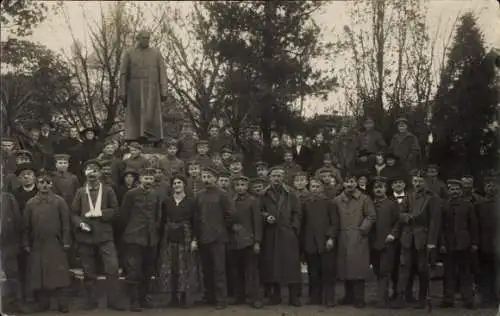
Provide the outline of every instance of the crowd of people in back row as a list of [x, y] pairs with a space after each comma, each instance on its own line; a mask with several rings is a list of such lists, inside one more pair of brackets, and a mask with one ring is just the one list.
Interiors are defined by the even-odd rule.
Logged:
[[[273, 135], [269, 147], [263, 145], [259, 128], [252, 131], [241, 150], [215, 126], [210, 127], [210, 139], [197, 139], [189, 126], [184, 126], [181, 138], [165, 140], [161, 157], [147, 158], [140, 142], [106, 141], [102, 149], [96, 147], [96, 131], [89, 129], [82, 131], [83, 141], [77, 139], [77, 130], [69, 130], [67, 135], [52, 136], [49, 123], [30, 127], [31, 139], [20, 146], [14, 139], [1, 138], [2, 165], [1, 262], [6, 279], [3, 294], [3, 308], [25, 312], [44, 311], [49, 308], [51, 297], [56, 295], [61, 313], [69, 311], [70, 268], [82, 268], [86, 293], [86, 309], [98, 307], [97, 276], [105, 275], [108, 308], [138, 311], [152, 306], [151, 294], [155, 291], [169, 294], [169, 305], [189, 307], [200, 293], [206, 303], [223, 310], [229, 302], [261, 308], [263, 303], [281, 304], [283, 286], [288, 286], [290, 305], [301, 306], [302, 280], [301, 263], [307, 263], [309, 303], [331, 307], [341, 303], [363, 308], [365, 304], [365, 280], [374, 272], [377, 277], [377, 308], [425, 307], [429, 289], [430, 270], [439, 258], [444, 264], [442, 308], [454, 307], [458, 287], [465, 307], [471, 309], [476, 307], [474, 284], [478, 286], [481, 304], [493, 307], [499, 301], [499, 239], [496, 227], [500, 214], [495, 205], [498, 178], [492, 173], [484, 178], [483, 196], [476, 193], [473, 176], [462, 174], [443, 182], [438, 176], [438, 167], [434, 165], [421, 166], [421, 150], [404, 117], [396, 121], [398, 132], [388, 146], [370, 118], [365, 118], [363, 131], [349, 136], [342, 128], [336, 138], [325, 141], [321, 131], [309, 143], [301, 133], [294, 137]], [[120, 272], [124, 275], [128, 291], [126, 300], [118, 289]], [[344, 297], [336, 302], [335, 285], [338, 280], [344, 281]], [[414, 277], [418, 277], [418, 293], [413, 293]]]

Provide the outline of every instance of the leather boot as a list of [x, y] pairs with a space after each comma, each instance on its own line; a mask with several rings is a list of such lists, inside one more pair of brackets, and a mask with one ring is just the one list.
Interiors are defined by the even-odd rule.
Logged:
[[324, 284], [323, 287], [322, 299], [322, 303], [327, 307], [333, 308], [336, 305], [335, 300], [335, 284]]
[[86, 310], [93, 310], [97, 308], [99, 304], [98, 299], [96, 293], [96, 286], [95, 281], [86, 281], [84, 287], [85, 287], [86, 297], [86, 302], [84, 308]]
[[126, 311], [127, 307], [123, 299], [120, 286], [119, 281], [117, 277], [112, 277], [108, 276], [105, 282], [107, 298], [108, 298], [107, 304], [108, 308], [113, 310], [120, 311]]
[[128, 285], [128, 291], [130, 303], [130, 310], [134, 312], [141, 312], [142, 310], [139, 300], [139, 292], [138, 285], [133, 283], [129, 284]]

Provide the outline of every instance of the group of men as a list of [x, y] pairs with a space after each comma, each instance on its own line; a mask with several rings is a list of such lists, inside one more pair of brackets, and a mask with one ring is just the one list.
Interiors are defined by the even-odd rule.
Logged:
[[[478, 287], [482, 304], [493, 307], [499, 300], [499, 262], [497, 190], [498, 178], [493, 174], [484, 177], [482, 195], [476, 194], [473, 177], [465, 174], [441, 182], [435, 164], [421, 170], [421, 151], [416, 137], [410, 133], [405, 118], [397, 120], [397, 132], [388, 146], [371, 119], [366, 118], [363, 130], [350, 136], [344, 128], [328, 143], [321, 132], [307, 145], [305, 135], [285, 136], [272, 135], [270, 145], [264, 147], [259, 129], [253, 130], [237, 154], [236, 146], [214, 126], [209, 129], [210, 139], [197, 139], [187, 126], [178, 140], [167, 139], [160, 159], [145, 159], [143, 145], [134, 141], [122, 147], [115, 141], [106, 141], [101, 151], [78, 142], [89, 157], [82, 162], [73, 146], [70, 151], [55, 143], [51, 152], [41, 140], [40, 130], [34, 127], [30, 150], [14, 150], [18, 144], [12, 139], [2, 138], [2, 224], [1, 229], [2, 265], [7, 284], [4, 303], [11, 299], [15, 308], [47, 311], [52, 293], [58, 297], [60, 312], [69, 312], [67, 289], [70, 284], [69, 267], [81, 266], [84, 274], [88, 308], [97, 308], [96, 278], [105, 273], [108, 307], [120, 310], [128, 308], [118, 290], [119, 267], [125, 267], [125, 277], [131, 284], [130, 308], [137, 311], [150, 306], [150, 287], [145, 286], [155, 273], [154, 269], [139, 271], [160, 240], [159, 207], [171, 192], [170, 179], [179, 174], [186, 177], [186, 193], [195, 199], [196, 214], [192, 250], [200, 250], [205, 282], [205, 300], [221, 309], [226, 307], [231, 296], [237, 304], [248, 302], [255, 308], [261, 308], [264, 301], [280, 305], [282, 285], [289, 286], [289, 304], [300, 307], [302, 291], [301, 263], [307, 263], [309, 303], [331, 307], [339, 303], [361, 308], [365, 306], [365, 282], [374, 272], [377, 277], [377, 306], [383, 308], [426, 307], [429, 290], [430, 271], [438, 259], [444, 263], [443, 298], [440, 307], [453, 307], [458, 286], [465, 308], [476, 308], [474, 284]], [[345, 296], [336, 301], [335, 285], [338, 280], [344, 281]], [[86, 129], [84, 143], [90, 143], [97, 133]], [[413, 295], [414, 276], [418, 276], [418, 296]], [[133, 198], [127, 193], [138, 187]]]

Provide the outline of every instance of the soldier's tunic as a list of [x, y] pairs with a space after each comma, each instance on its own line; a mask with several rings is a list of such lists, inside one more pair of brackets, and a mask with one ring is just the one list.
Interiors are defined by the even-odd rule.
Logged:
[[174, 174], [178, 174], [185, 175], [185, 171], [186, 171], [184, 162], [180, 159], [174, 156], [173, 157], [165, 156], [159, 161], [159, 165], [162, 170], [164, 170], [164, 176], [165, 174], [167, 180], [171, 179], [171, 178]]
[[149, 162], [144, 156], [140, 155], [136, 157], [130, 157], [124, 160], [125, 166], [124, 170], [129, 169], [135, 170], [139, 172], [141, 170], [145, 168], [149, 167]]
[[52, 189], [54, 193], [62, 197], [68, 205], [72, 205], [71, 204], [77, 191], [80, 186], [80, 184], [77, 176], [71, 173], [67, 172], [57, 172], [57, 171], [53, 173], [52, 181], [53, 179], [53, 185]]
[[457, 278], [459, 278], [462, 298], [466, 303], [472, 303], [473, 299], [473, 277], [471, 271], [471, 246], [478, 244], [478, 232], [477, 219], [474, 207], [471, 203], [460, 199], [451, 199], [444, 203], [442, 217], [441, 246], [446, 247], [446, 253], [444, 257], [444, 301], [448, 303], [453, 303], [456, 287]]
[[357, 140], [357, 151], [366, 151], [373, 155], [386, 149], [387, 145], [382, 135], [379, 131], [372, 129], [373, 130], [364, 131], [359, 134]]
[[415, 135], [409, 132], [403, 133], [405, 134], [398, 133], [394, 135], [391, 141], [390, 145], [390, 149], [393, 154], [401, 160], [407, 171], [415, 168], [420, 161], [421, 157], [421, 149], [418, 140]]

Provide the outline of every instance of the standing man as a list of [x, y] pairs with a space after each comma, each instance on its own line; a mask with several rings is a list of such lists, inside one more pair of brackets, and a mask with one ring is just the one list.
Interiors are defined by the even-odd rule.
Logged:
[[161, 109], [161, 102], [166, 101], [167, 95], [167, 87], [166, 70], [163, 59], [160, 52], [156, 49], [150, 47], [150, 32], [143, 30], [138, 33], [137, 38], [137, 46], [126, 51], [121, 62], [120, 76], [119, 97], [125, 108], [125, 139], [130, 140], [146, 139], [150, 143], [158, 144], [159, 141], [163, 139], [163, 127]]
[[271, 185], [266, 189], [261, 198], [262, 208], [262, 214], [264, 218], [263, 241], [262, 251], [263, 257], [263, 277], [265, 284], [271, 287], [271, 304], [281, 304], [281, 289], [282, 285], [288, 285], [289, 291], [289, 304], [295, 306], [301, 306], [299, 298], [300, 294], [301, 274], [299, 244], [299, 236], [301, 225], [301, 216], [300, 201], [292, 188], [284, 184], [285, 171], [282, 166], [276, 166], [270, 169], [270, 179]]
[[203, 265], [204, 275], [205, 297], [209, 303], [215, 302], [217, 309], [225, 309], [227, 305], [226, 257], [226, 245], [229, 241], [229, 234], [228, 227], [231, 227], [235, 211], [234, 202], [228, 194], [216, 186], [217, 173], [213, 168], [205, 167], [201, 173], [201, 178], [205, 187], [195, 196], [194, 217], [194, 230], [196, 238], [199, 241]]
[[363, 124], [364, 129], [359, 133], [357, 141], [357, 151], [364, 151], [368, 152], [372, 157], [379, 152], [384, 151], [387, 145], [382, 135], [379, 131], [375, 129], [375, 123], [371, 117], [366, 117]]
[[369, 197], [361, 192], [357, 187], [357, 178], [353, 175], [347, 175], [344, 179], [344, 191], [333, 200], [340, 222], [340, 230], [338, 240], [338, 275], [339, 279], [344, 280], [345, 296], [340, 303], [343, 305], [353, 305], [358, 308], [365, 308], [365, 281], [371, 272], [369, 267], [370, 261], [369, 232], [376, 217], [373, 203]]
[[302, 169], [303, 170], [307, 171], [309, 167], [311, 159], [311, 151], [309, 147], [305, 146], [304, 141], [304, 136], [301, 134], [297, 134], [295, 138], [295, 145], [293, 149], [293, 157], [296, 163], [300, 165]]
[[148, 291], [151, 277], [153, 277], [157, 255], [157, 247], [159, 239], [161, 212], [161, 206], [160, 196], [154, 186], [156, 169], [152, 168], [142, 169], [140, 175], [140, 185], [136, 188], [132, 189], [126, 193], [121, 207], [120, 218], [125, 228], [123, 235], [123, 242], [125, 246], [126, 256], [126, 279], [129, 286], [130, 304], [131, 311], [140, 311], [144, 308], [150, 308], [149, 294]]
[[434, 261], [437, 242], [440, 231], [441, 215], [441, 203], [438, 196], [427, 188], [423, 172], [419, 170], [412, 170], [412, 177], [413, 191], [409, 195], [409, 206], [406, 212], [400, 213], [401, 225], [401, 248], [400, 265], [398, 285], [398, 300], [394, 307], [403, 307], [407, 302], [404, 300], [405, 296], [405, 291], [411, 275], [413, 266], [417, 265], [417, 272], [419, 279], [419, 292], [417, 308], [425, 308], [426, 304], [426, 299], [429, 283], [429, 258]]
[[118, 258], [113, 238], [113, 223], [118, 207], [116, 195], [111, 187], [104, 185], [101, 181], [101, 166], [97, 160], [88, 160], [84, 166], [84, 172], [86, 179], [84, 186], [78, 189], [72, 204], [72, 223], [76, 227], [75, 238], [77, 242], [82, 263], [87, 295], [87, 309], [95, 309], [98, 305], [98, 299], [96, 291], [97, 271], [96, 263], [99, 259], [103, 262], [107, 285], [108, 307], [117, 310], [126, 310], [118, 298], [119, 289], [118, 278]]
[[408, 119], [401, 117], [396, 120], [396, 123], [398, 131], [393, 137], [390, 144], [390, 150], [402, 163], [407, 170], [411, 170], [417, 167], [417, 165], [420, 161], [421, 157], [421, 149], [417, 138], [415, 135], [408, 131]]

